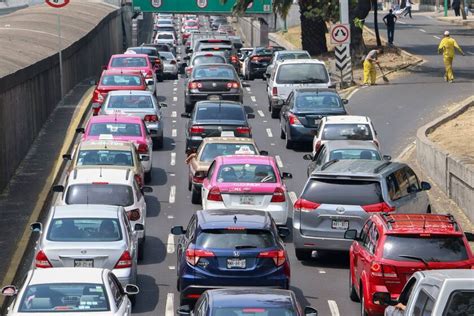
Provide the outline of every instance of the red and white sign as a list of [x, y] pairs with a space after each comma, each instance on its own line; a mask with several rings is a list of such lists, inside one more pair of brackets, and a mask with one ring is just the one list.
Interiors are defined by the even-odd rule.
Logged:
[[54, 8], [60, 8], [66, 6], [68, 3], [69, 5], [70, 0], [45, 0], [46, 4]]
[[350, 26], [347, 24], [336, 24], [331, 27], [331, 32], [330, 30], [331, 38], [331, 43], [339, 45], [344, 44], [349, 44], [350, 42]]

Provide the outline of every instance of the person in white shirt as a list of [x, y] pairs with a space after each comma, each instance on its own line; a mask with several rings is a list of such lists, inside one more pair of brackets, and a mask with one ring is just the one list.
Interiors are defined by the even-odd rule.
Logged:
[[412, 17], [411, 10], [413, 2], [410, 0], [406, 0], [406, 5], [404, 17], [405, 16], [408, 14], [411, 19]]

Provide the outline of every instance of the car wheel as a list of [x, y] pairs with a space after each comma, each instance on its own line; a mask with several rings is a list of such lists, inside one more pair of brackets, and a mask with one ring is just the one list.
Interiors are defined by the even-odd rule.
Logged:
[[358, 296], [355, 290], [354, 283], [353, 285], [351, 274], [349, 271], [349, 283], [350, 299], [355, 302], [359, 302], [360, 301]]
[[248, 80], [253, 81], [254, 79], [253, 75], [249, 73], [248, 78]]
[[193, 109], [193, 108], [192, 104], [185, 103], [185, 112], [187, 113], [191, 113]]
[[192, 204], [201, 204], [201, 193], [194, 187], [196, 186], [192, 186], [191, 193], [191, 200]]
[[298, 260], [301, 261], [307, 261], [311, 259], [311, 255], [312, 251], [311, 250], [295, 249], [295, 253]]
[[192, 182], [188, 177], [188, 191], [191, 191], [192, 187]]
[[157, 81], [159, 82], [163, 82], [164, 78], [164, 76], [165, 75], [161, 74], [157, 77]]
[[361, 312], [361, 316], [368, 316], [368, 314], [365, 308], [365, 298], [364, 296], [363, 287], [361, 283], [360, 290], [360, 298]]
[[128, 297], [131, 303], [132, 307], [135, 306], [136, 302], [136, 295], [129, 295]]
[[278, 118], [280, 111], [279, 109], [274, 109], [276, 108], [271, 107], [271, 118]]
[[138, 261], [142, 261], [144, 256], [144, 251], [145, 239], [144, 237], [142, 241], [138, 243], [138, 255], [137, 257]]
[[145, 172], [145, 183], [149, 183], [151, 181], [152, 177], [151, 170], [149, 172]]

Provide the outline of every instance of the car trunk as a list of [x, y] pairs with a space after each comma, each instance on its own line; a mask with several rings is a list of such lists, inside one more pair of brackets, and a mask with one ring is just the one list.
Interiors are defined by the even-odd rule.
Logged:
[[250, 208], [254, 207], [260, 209], [264, 209], [268, 207], [271, 201], [275, 189], [281, 186], [277, 183], [234, 183], [230, 184], [224, 183], [220, 183], [218, 186], [221, 192], [222, 198], [224, 203], [227, 208]]
[[326, 112], [318, 111], [296, 111], [292, 113], [299, 119], [299, 120], [304, 127], [311, 128], [318, 128], [320, 124], [321, 119], [326, 116], [342, 115], [346, 113], [345, 112], [337, 111], [324, 111]]
[[193, 82], [197, 83], [202, 85], [203, 86], [198, 88], [198, 91], [203, 92], [227, 92], [232, 90], [232, 88], [227, 86], [230, 82], [231, 83], [235, 82], [235, 80], [228, 79], [210, 78], [208, 79], [203, 79], [193, 80]]
[[[204, 130], [198, 134], [202, 137], [220, 137], [222, 132], [233, 132], [235, 137], [251, 137], [250, 128], [246, 126], [246, 122], [238, 120], [231, 120], [220, 121], [211, 120], [207, 121], [200, 121], [194, 124], [193, 123], [193, 127], [198, 127]], [[195, 133], [191, 135], [196, 135]]]
[[272, 56], [270, 55], [256, 55], [251, 57], [250, 62], [251, 67], [256, 68], [266, 68], [269, 64], [272, 58]]

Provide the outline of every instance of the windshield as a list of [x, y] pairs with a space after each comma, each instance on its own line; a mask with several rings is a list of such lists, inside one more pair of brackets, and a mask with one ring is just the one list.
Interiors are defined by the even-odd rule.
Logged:
[[230, 107], [210, 106], [199, 106], [196, 112], [195, 120], [199, 121], [202, 120], [230, 120], [245, 121], [245, 115], [243, 109], [239, 107], [233, 107], [235, 106]]
[[119, 221], [117, 219], [103, 218], [66, 218], [62, 219], [54, 219], [49, 226], [49, 230], [46, 238], [51, 241], [91, 242], [105, 242], [118, 241], [122, 239], [122, 234]]
[[132, 166], [133, 166], [133, 159], [131, 151], [111, 150], [104, 149], [102, 150], [80, 150], [78, 156], [77, 162], [77, 166], [83, 166], [106, 165]]
[[221, 248], [222, 249], [239, 249], [239, 246], [248, 246], [245, 248], [269, 248], [275, 246], [275, 241], [273, 236], [270, 231], [259, 229], [247, 229], [243, 228], [241, 229], [206, 229], [197, 236], [196, 243], [196, 247], [207, 249]]
[[209, 64], [220, 63], [225, 64], [226, 62], [225, 58], [221, 56], [216, 55], [204, 56], [206, 55], [202, 56], [198, 56], [194, 58], [193, 63], [194, 65]]
[[105, 184], [75, 184], [77, 185], [72, 185], [68, 188], [65, 201], [67, 205], [76, 204], [101, 204], [106, 205], [129, 206], [133, 204], [134, 200], [132, 187], [127, 185]]
[[308, 63], [304, 63], [298, 64], [292, 63], [294, 64], [282, 64], [279, 68], [276, 80], [277, 83], [286, 84], [311, 83], [327, 83], [329, 80], [327, 72], [325, 66], [321, 64]]
[[109, 95], [107, 103], [106, 108], [111, 109], [134, 109], [153, 108], [154, 106], [153, 101], [151, 95]]
[[336, 160], [357, 159], [380, 160], [381, 160], [380, 154], [375, 150], [361, 149], [339, 149], [331, 151], [330, 155], [329, 160]]
[[257, 154], [255, 147], [251, 144], [243, 144], [221, 143], [208, 143], [201, 152], [200, 161], [210, 162], [214, 160], [218, 156], [222, 156], [238, 154]]
[[207, 79], [205, 78], [224, 79], [231, 80], [235, 79], [234, 72], [234, 70], [230, 68], [226, 67], [208, 67], [206, 68], [202, 67], [198, 67], [200, 68], [195, 68], [193, 72], [193, 77], [196, 79]]
[[322, 133], [322, 139], [325, 140], [373, 140], [373, 136], [369, 124], [325, 124], [324, 129]]
[[103, 76], [101, 81], [101, 85], [110, 86], [142, 86], [142, 84], [140, 76], [136, 75], [106, 75], [104, 76]]
[[467, 260], [468, 258], [467, 252], [462, 237], [438, 236], [440, 237], [434, 235], [427, 237], [399, 235], [388, 235], [384, 243], [383, 258], [399, 261], [416, 261], [418, 260], [400, 257], [400, 255], [412, 256], [421, 258], [427, 262], [450, 262]]
[[186, 23], [185, 21], [185, 26], [188, 27], [198, 27], [198, 23], [194, 21], [187, 21]]
[[91, 136], [99, 136], [105, 134], [110, 134], [116, 136], [128, 136], [137, 137], [141, 136], [141, 127], [139, 124], [131, 123], [93, 123], [90, 128], [88, 135]]
[[247, 307], [218, 307], [213, 309], [212, 316], [227, 316], [231, 315], [240, 316], [270, 316], [274, 315], [281, 316], [295, 316], [297, 315], [294, 310], [291, 306], [286, 307], [253, 307], [250, 305]]
[[111, 67], [118, 67], [122, 68], [133, 67], [147, 67], [147, 61], [145, 57], [114, 57], [112, 60]]
[[332, 94], [305, 93], [301, 93], [297, 95], [295, 102], [295, 107], [299, 110], [313, 110], [318, 109], [316, 110], [327, 109], [343, 109], [342, 103], [338, 95]]
[[217, 178], [217, 182], [222, 183], [276, 183], [277, 181], [273, 167], [271, 165], [249, 164], [228, 164], [220, 167], [219, 172]]
[[29, 285], [26, 289], [20, 303], [19, 312], [32, 313], [56, 313], [79, 312], [101, 312], [110, 310], [109, 305], [107, 292], [102, 284], [80, 283], [64, 283], [56, 284], [52, 283], [50, 284], [45, 284]]

